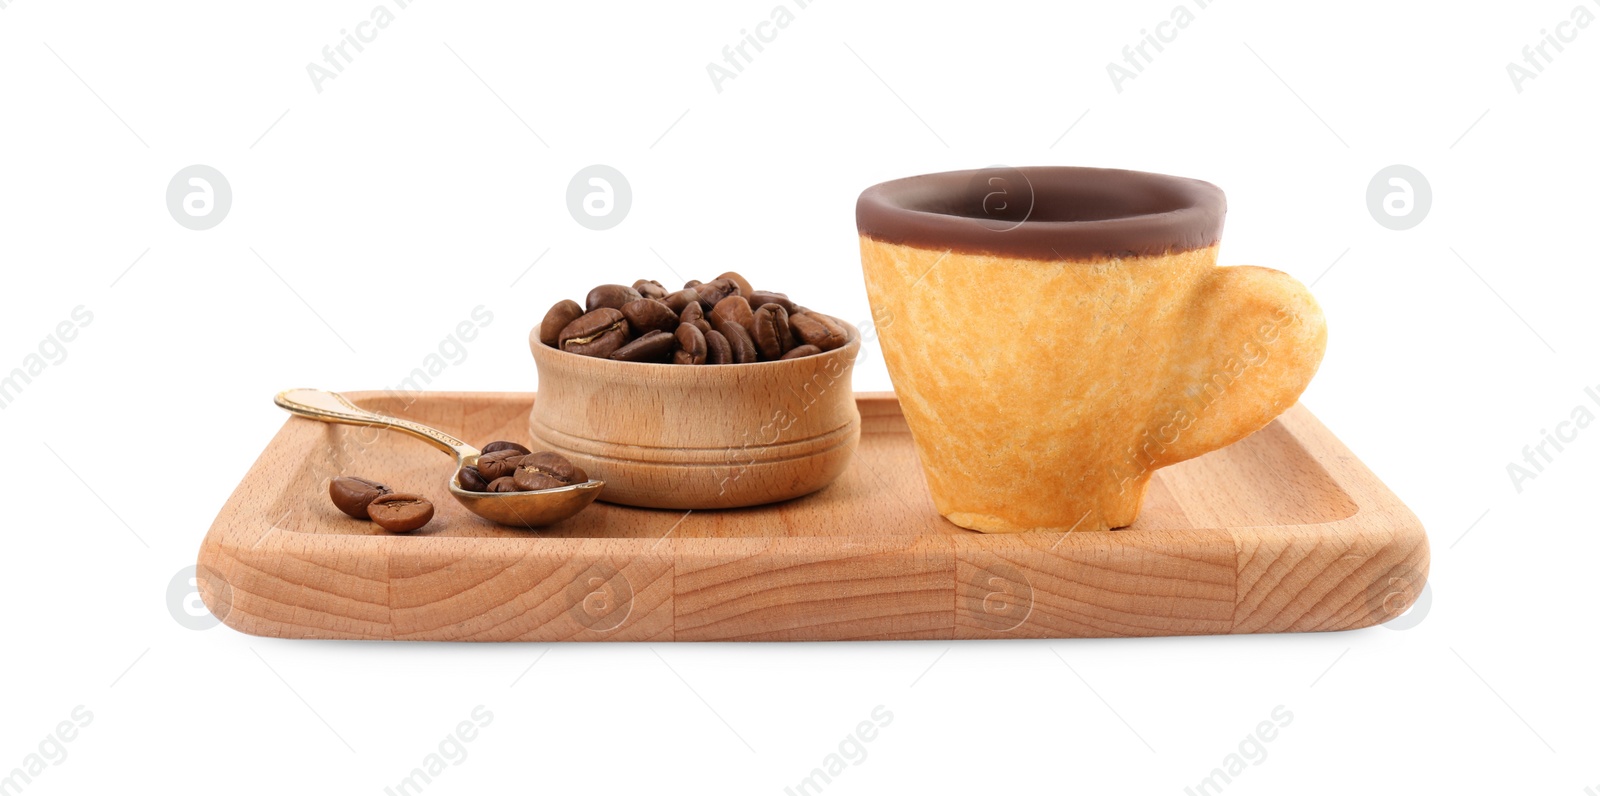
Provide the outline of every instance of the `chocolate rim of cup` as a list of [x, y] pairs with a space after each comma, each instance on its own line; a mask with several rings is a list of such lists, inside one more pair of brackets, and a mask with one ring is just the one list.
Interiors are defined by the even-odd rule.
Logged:
[[1209, 248], [1220, 240], [1227, 205], [1222, 190], [1209, 182], [1163, 174], [1116, 169], [1056, 166], [1015, 168], [998, 166], [992, 168], [924, 174], [869, 186], [858, 198], [856, 213], [859, 235], [876, 241], [927, 249], [1031, 260], [1099, 262], [1108, 258], [1157, 256]]
[[539, 338], [539, 327], [534, 327], [529, 336], [530, 347], [538, 357], [540, 351], [562, 357], [570, 357], [591, 362], [593, 367], [613, 366], [631, 370], [642, 368], [660, 368], [667, 372], [699, 373], [708, 372], [713, 373], [731, 369], [798, 367], [797, 363], [819, 363], [831, 357], [843, 356], [843, 352], [852, 352], [851, 360], [860, 347], [861, 335], [858, 329], [852, 324], [834, 316], [829, 316], [846, 328], [848, 335], [845, 343], [836, 348], [813, 355], [787, 360], [773, 360], [743, 363], [730, 363], [722, 365], [682, 365], [671, 363], [645, 362], [632, 362], [582, 355], [544, 344]]

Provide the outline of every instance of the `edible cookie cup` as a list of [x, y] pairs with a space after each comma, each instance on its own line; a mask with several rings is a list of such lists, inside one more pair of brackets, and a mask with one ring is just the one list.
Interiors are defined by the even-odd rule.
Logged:
[[860, 419], [850, 381], [860, 342], [857, 328], [841, 321], [849, 333], [848, 343], [834, 350], [789, 360], [723, 365], [686, 365], [622, 362], [570, 353], [541, 343], [536, 327], [528, 339], [538, 373], [537, 397], [530, 416], [529, 431], [539, 444], [564, 456], [607, 484], [601, 500], [632, 506], [671, 509], [703, 509], [751, 506], [796, 498], [822, 489], [845, 471], [859, 439]]

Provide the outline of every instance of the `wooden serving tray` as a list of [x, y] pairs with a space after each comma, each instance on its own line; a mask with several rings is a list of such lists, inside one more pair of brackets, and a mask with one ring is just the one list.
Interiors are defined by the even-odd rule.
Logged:
[[[1305, 409], [1298, 405], [1259, 433], [1229, 447], [1156, 473], [1137, 524], [1119, 531], [983, 535], [949, 524], [932, 507], [908, 429], [892, 393], [857, 395], [864, 426], [855, 459], [837, 482], [810, 496], [764, 507], [694, 512], [639, 509], [598, 503], [568, 521], [538, 533], [499, 527], [465, 512], [443, 489], [453, 463], [423, 442], [390, 432], [289, 418], [224, 506], [201, 546], [198, 569], [202, 598], [228, 625], [247, 633], [277, 637], [495, 641], [670, 640], [804, 640], [1140, 636], [1342, 630], [1382, 623], [1404, 612], [1421, 591], [1429, 562], [1428, 541], [1416, 517]], [[533, 394], [432, 392], [405, 398], [371, 391], [348, 396], [372, 410], [418, 420], [470, 441], [525, 440]], [[361, 475], [434, 498], [439, 514], [422, 532], [402, 537], [338, 513], [326, 496], [327, 478], [342, 474]]]

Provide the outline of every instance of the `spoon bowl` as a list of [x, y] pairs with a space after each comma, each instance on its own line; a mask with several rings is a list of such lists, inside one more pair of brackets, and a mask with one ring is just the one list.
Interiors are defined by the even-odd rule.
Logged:
[[500, 493], [475, 492], [463, 489], [458, 481], [460, 468], [476, 464], [481, 453], [478, 449], [442, 431], [408, 420], [382, 415], [360, 408], [338, 393], [312, 389], [291, 389], [279, 393], [274, 400], [276, 405], [295, 415], [324, 422], [391, 429], [417, 437], [454, 456], [457, 466], [447, 486], [449, 493], [471, 513], [498, 524], [514, 527], [536, 528], [554, 524], [575, 515], [599, 497], [605, 481], [592, 479], [584, 483], [536, 491]]

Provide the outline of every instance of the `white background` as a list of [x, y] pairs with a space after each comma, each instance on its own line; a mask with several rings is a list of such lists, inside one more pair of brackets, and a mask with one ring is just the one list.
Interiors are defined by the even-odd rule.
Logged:
[[[308, 3], [88, 3], [4, 0], [0, 12], [0, 326], [0, 373], [18, 366], [80, 304], [94, 320], [0, 415], [5, 494], [0, 775], [20, 764], [80, 704], [94, 717], [24, 792], [187, 791], [380, 793], [403, 778], [480, 704], [494, 719], [425, 793], [623, 791], [778, 793], [795, 786], [880, 704], [894, 717], [825, 793], [1030, 791], [1184, 793], [1281, 704], [1294, 719], [1225, 793], [1600, 792], [1594, 605], [1600, 430], [1587, 429], [1519, 492], [1506, 469], [1600, 384], [1595, 354], [1596, 75], [1600, 73], [1600, 24], [1584, 29], [1518, 92], [1505, 67], [1588, 0], [1504, 4], [1215, 2], [1118, 92], [1105, 69], [1180, 2], [811, 5], [719, 93], [705, 71], [779, 0], [680, 4], [413, 3], [319, 93], [305, 71], [379, 0]], [[533, 390], [526, 334], [550, 304], [599, 282], [709, 277], [729, 268], [853, 322], [869, 319], [852, 220], [856, 193], [886, 178], [999, 163], [1118, 166], [1207, 178], [1230, 197], [1223, 262], [1271, 264], [1313, 285], [1331, 327], [1326, 361], [1302, 400], [1420, 515], [1432, 538], [1431, 609], [1415, 627], [1330, 634], [1134, 640], [821, 644], [491, 645], [282, 641], [180, 626], [165, 599], [226, 497], [285, 417], [268, 400], [286, 386], [393, 387], [480, 304], [495, 318], [433, 389]], [[196, 162], [219, 168], [233, 187], [233, 208], [216, 229], [191, 232], [169, 217], [163, 194], [174, 173]], [[592, 162], [618, 167], [633, 186], [632, 212], [610, 232], [580, 228], [564, 203], [568, 178]], [[1418, 168], [1432, 185], [1432, 207], [1421, 225], [1397, 233], [1375, 223], [1364, 197], [1372, 175], [1395, 162]], [[879, 353], [864, 349], [856, 389], [889, 389]]]

